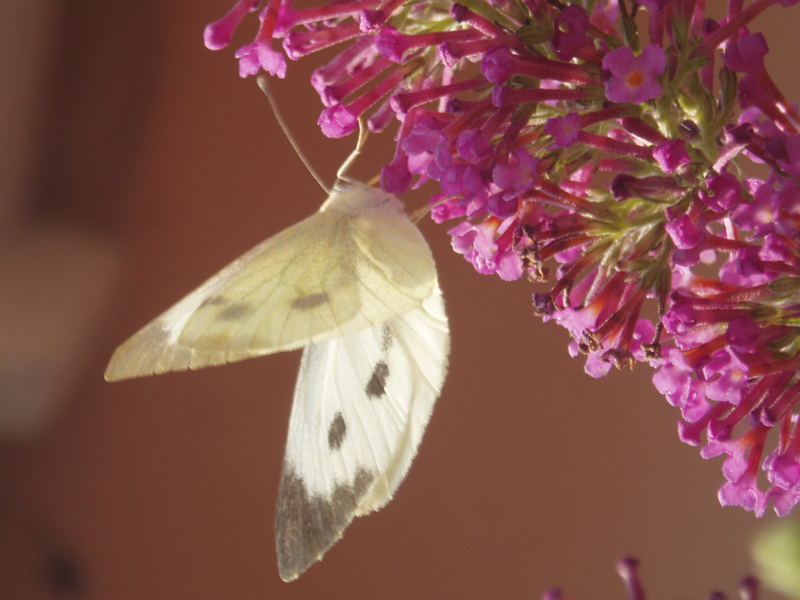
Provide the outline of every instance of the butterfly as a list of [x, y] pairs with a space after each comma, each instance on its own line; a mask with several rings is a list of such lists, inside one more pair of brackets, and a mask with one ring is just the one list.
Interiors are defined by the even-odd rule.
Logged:
[[276, 512], [276, 545], [280, 575], [286, 582], [297, 578], [337, 541], [353, 518], [380, 508], [391, 499], [412, 462], [446, 375], [449, 351], [449, 328], [432, 254], [417, 227], [404, 213], [400, 200], [378, 189], [351, 181], [336, 185], [317, 213], [262, 242], [226, 267], [123, 343], [113, 354], [104, 376], [109, 381], [216, 365], [304, 347], [294, 395]]

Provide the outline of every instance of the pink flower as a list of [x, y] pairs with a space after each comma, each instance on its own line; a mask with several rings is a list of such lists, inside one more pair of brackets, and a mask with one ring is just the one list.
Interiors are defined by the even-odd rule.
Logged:
[[578, 141], [580, 130], [580, 117], [574, 113], [570, 113], [562, 117], [554, 117], [547, 121], [544, 128], [544, 132], [553, 137], [554, 143], [553, 148], [568, 148]]
[[607, 54], [602, 61], [603, 69], [611, 73], [605, 84], [606, 97], [613, 102], [634, 103], [639, 104], [659, 96], [662, 92], [662, 88], [657, 79], [664, 71], [666, 64], [666, 57], [663, 50], [655, 45], [648, 44], [639, 56], [634, 56], [633, 51], [627, 46], [621, 47]]
[[258, 0], [239, 0], [229, 12], [223, 17], [218, 20], [207, 25], [204, 31], [204, 42], [207, 48], [211, 50], [219, 50], [224, 48], [228, 45], [235, 30], [248, 13], [254, 10], [258, 4]]
[[556, 24], [552, 45], [560, 59], [566, 60], [591, 54], [594, 50], [594, 43], [587, 33], [590, 25], [589, 19], [584, 9], [577, 5], [570, 5], [560, 11], [556, 19]]
[[236, 51], [235, 56], [239, 61], [239, 73], [242, 78], [257, 74], [261, 69], [270, 74], [281, 78], [285, 78], [286, 72], [286, 61], [284, 56], [279, 52], [272, 49], [268, 43], [257, 41], [242, 47]]
[[[524, 276], [540, 287], [533, 295], [533, 311], [569, 331], [568, 352], [585, 356], [585, 371], [595, 378], [639, 362], [655, 367], [654, 386], [678, 411], [680, 440], [701, 447], [703, 457], [725, 456], [720, 501], [760, 513], [769, 505], [783, 515], [800, 501], [800, 383], [800, 184], [800, 117], [767, 74], [764, 37], [747, 33], [748, 22], [772, 2], [727, 2], [728, 13], [717, 21], [710, 20], [703, 3], [644, 0], [635, 20], [616, 0], [596, 1], [590, 14], [577, 1], [490, 2], [481, 13], [449, 0], [389, 0], [319, 1], [319, 5], [300, 9], [290, 0], [239, 0], [227, 15], [206, 29], [206, 44], [213, 49], [227, 45], [234, 30], [258, 4], [260, 25], [254, 41], [236, 52], [242, 77], [262, 70], [283, 77], [286, 57], [271, 45], [278, 40], [292, 60], [340, 46], [311, 77], [324, 108], [318, 122], [325, 136], [353, 135], [361, 118], [373, 132], [399, 121], [393, 158], [381, 170], [381, 186], [395, 194], [428, 185], [431, 219], [447, 223], [453, 249], [479, 272], [510, 281]], [[759, 177], [744, 178], [748, 161], [760, 165]], [[680, 102], [659, 98], [667, 88], [680, 94]], [[647, 39], [651, 42], [635, 55], [633, 39]]]
[[356, 129], [358, 124], [357, 117], [345, 105], [337, 104], [323, 110], [317, 122], [323, 132], [327, 137], [334, 138], [340, 138], [348, 135]]

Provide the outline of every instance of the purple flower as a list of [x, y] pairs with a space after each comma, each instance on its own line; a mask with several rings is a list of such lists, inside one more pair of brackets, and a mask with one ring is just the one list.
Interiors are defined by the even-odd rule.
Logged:
[[663, 50], [655, 45], [649, 44], [644, 48], [639, 56], [634, 56], [633, 52], [629, 47], [623, 46], [607, 54], [602, 61], [603, 69], [611, 73], [605, 84], [606, 96], [610, 101], [628, 103], [642, 103], [659, 96], [662, 92], [662, 88], [657, 79], [664, 71], [666, 64], [666, 57]]
[[492, 181], [507, 197], [516, 196], [530, 189], [535, 182], [537, 160], [521, 147], [512, 152], [507, 163], [495, 165], [492, 171]]
[[323, 110], [317, 122], [325, 135], [332, 138], [339, 138], [351, 134], [357, 127], [357, 117], [344, 105], [338, 104]]
[[493, 147], [491, 143], [487, 138], [484, 132], [479, 129], [469, 129], [461, 132], [456, 139], [456, 148], [459, 156], [469, 163], [475, 164], [484, 161], [491, 154]]
[[555, 117], [548, 120], [544, 128], [544, 132], [553, 137], [554, 141], [553, 148], [568, 148], [577, 142], [580, 131], [580, 116], [574, 113], [571, 113], [561, 117]]
[[499, 46], [485, 54], [481, 62], [481, 72], [487, 80], [493, 83], [503, 83], [514, 73], [514, 61], [507, 46]]
[[732, 351], [740, 355], [749, 355], [754, 354], [759, 351], [758, 344], [760, 340], [760, 328], [756, 322], [750, 317], [741, 316], [730, 319], [726, 332], [726, 339]]
[[707, 382], [704, 391], [707, 398], [716, 402], [725, 402], [731, 404], [739, 404], [740, 400], [748, 382], [747, 373], [747, 365], [740, 360], [736, 355], [726, 350], [722, 350], [713, 356], [702, 368], [702, 373]]
[[666, 230], [669, 234], [676, 247], [680, 249], [690, 249], [695, 247], [704, 239], [705, 235], [703, 231], [694, 221], [689, 215], [684, 214], [677, 218], [666, 223]]
[[281, 78], [285, 78], [286, 72], [286, 64], [285, 57], [280, 52], [273, 50], [266, 42], [255, 42], [239, 48], [234, 55], [239, 61], [239, 73], [242, 78], [256, 74], [262, 69], [270, 74]]
[[658, 164], [665, 173], [673, 173], [679, 169], [683, 165], [688, 164], [691, 160], [686, 150], [683, 140], [671, 140], [654, 148], [653, 153], [653, 157]]
[[227, 47], [235, 30], [248, 13], [254, 10], [258, 4], [258, 0], [239, 0], [224, 17], [207, 25], [204, 31], [204, 42], [207, 48], [211, 50], [219, 50]]
[[[479, 272], [512, 281], [524, 276], [540, 287], [533, 295], [535, 312], [569, 331], [568, 352], [585, 357], [585, 371], [595, 378], [639, 362], [654, 367], [653, 385], [678, 409], [679, 439], [702, 448], [702, 457], [724, 456], [720, 501], [761, 513], [769, 506], [784, 515], [800, 500], [800, 383], [800, 356], [800, 116], [771, 79], [763, 61], [767, 48], [764, 36], [747, 34], [748, 23], [770, 3], [728, 2], [728, 14], [710, 19], [702, 2], [683, 12], [666, 0], [645, 0], [636, 20], [620, 13], [617, 1], [595, 2], [589, 15], [579, 2], [491, 2], [492, 19], [458, 3], [359, 0], [299, 8], [290, 0], [262, 0], [256, 39], [236, 52], [242, 76], [263, 70], [283, 77], [286, 57], [271, 46], [277, 39], [292, 60], [338, 46], [311, 78], [324, 107], [318, 122], [325, 136], [340, 137], [354, 133], [361, 118], [373, 132], [399, 121], [393, 158], [381, 170], [381, 186], [394, 193], [420, 188], [429, 190], [430, 215], [437, 224], [447, 221], [453, 248]], [[227, 45], [235, 28], [255, 9], [256, 2], [239, 0], [227, 15], [206, 29], [206, 44], [214, 49]], [[649, 39], [638, 56], [628, 40]], [[743, 177], [749, 162], [759, 166], [758, 176]]]
[[747, 73], [752, 73], [760, 71], [763, 67], [763, 60], [768, 51], [766, 40], [762, 34], [756, 34], [754, 35], [749, 35], [729, 43], [725, 50], [724, 59], [725, 66], [732, 71]]
[[577, 5], [570, 5], [560, 11], [555, 20], [555, 30], [552, 45], [560, 59], [569, 60], [578, 57], [583, 57], [590, 54], [594, 51], [594, 43], [587, 33], [590, 26], [590, 21], [584, 9]]
[[401, 194], [409, 189], [412, 177], [407, 165], [407, 156], [399, 152], [393, 162], [383, 167], [381, 174], [381, 187], [388, 192], [395, 194]]
[[727, 172], [717, 175], [713, 175], [706, 181], [707, 187], [705, 191], [701, 191], [700, 197], [708, 207], [715, 212], [720, 213], [725, 213], [734, 206], [742, 202], [741, 187], [736, 177]]
[[376, 40], [375, 45], [380, 54], [394, 62], [401, 62], [404, 54], [410, 46], [409, 36], [400, 33], [395, 29], [391, 27], [384, 27], [380, 32]]

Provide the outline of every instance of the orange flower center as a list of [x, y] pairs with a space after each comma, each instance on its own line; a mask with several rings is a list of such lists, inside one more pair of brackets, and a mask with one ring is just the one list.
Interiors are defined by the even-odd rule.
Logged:
[[634, 88], [638, 88], [642, 84], [644, 80], [644, 76], [640, 70], [633, 70], [626, 78], [626, 82], [630, 87]]

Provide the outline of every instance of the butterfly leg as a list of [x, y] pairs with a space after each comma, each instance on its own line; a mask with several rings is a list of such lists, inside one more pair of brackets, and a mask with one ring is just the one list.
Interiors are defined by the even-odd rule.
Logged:
[[362, 118], [358, 117], [359, 130], [359, 134], [356, 146], [341, 166], [337, 172], [337, 180], [346, 183], [354, 183], [352, 179], [347, 176], [346, 173], [356, 159], [361, 153], [368, 134], [368, 130]]

